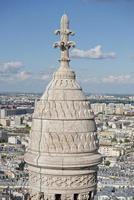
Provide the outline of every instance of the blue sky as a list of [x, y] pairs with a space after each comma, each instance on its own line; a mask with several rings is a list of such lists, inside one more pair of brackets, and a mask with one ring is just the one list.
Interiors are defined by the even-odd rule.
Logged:
[[70, 66], [76, 72], [78, 81], [86, 92], [97, 93], [134, 93], [134, 0], [51, 0], [0, 0], [0, 91], [38, 92], [43, 92], [51, 78], [53, 71], [57, 69], [59, 65], [58, 61], [59, 57], [59, 50], [52, 49], [53, 43], [59, 39], [58, 37], [53, 34], [54, 30], [59, 28], [59, 22], [61, 17], [64, 12], [70, 17], [70, 28], [77, 34], [69, 39], [76, 41], [76, 48], [72, 50], [71, 54], [72, 56]]

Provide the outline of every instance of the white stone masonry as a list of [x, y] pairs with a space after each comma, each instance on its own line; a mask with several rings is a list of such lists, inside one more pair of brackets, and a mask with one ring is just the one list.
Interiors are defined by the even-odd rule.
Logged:
[[60, 41], [54, 44], [55, 47], [59, 47], [61, 51], [60, 65], [59, 69], [55, 72], [51, 81], [41, 98], [36, 104], [34, 114], [33, 113], [32, 129], [30, 137], [30, 142], [28, 151], [25, 156], [25, 159], [29, 166], [29, 182], [31, 191], [30, 194], [32, 200], [37, 200], [41, 199], [46, 200], [86, 200], [93, 199], [97, 184], [97, 166], [101, 161], [101, 157], [98, 151], [98, 142], [96, 130], [96, 126], [93, 113], [91, 109], [90, 104], [78, 83], [77, 83], [74, 72], [69, 68], [69, 48], [74, 47], [75, 43], [69, 40], [69, 35], [75, 34], [69, 30], [69, 21], [67, 16], [63, 15], [61, 19], [61, 28], [54, 33], [61, 35], [60, 36]]

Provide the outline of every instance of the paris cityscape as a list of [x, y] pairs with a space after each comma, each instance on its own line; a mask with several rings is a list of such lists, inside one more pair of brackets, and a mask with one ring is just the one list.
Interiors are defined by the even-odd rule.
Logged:
[[[133, 8], [134, 4], [133, 0], [118, 0], [118, 2], [111, 0], [81, 0], [69, 2], [59, 0], [56, 5], [52, 0], [31, 0], [22, 2], [15, 0], [11, 4], [10, 0], [5, 1], [1, 0], [1, 14], [3, 19], [2, 28], [0, 39], [2, 46], [0, 49], [0, 200], [134, 200], [134, 76], [133, 67], [134, 59], [133, 38], [134, 28], [132, 27], [134, 16]], [[101, 42], [108, 49], [114, 50], [103, 50]], [[54, 34], [51, 33], [51, 29], [54, 29]], [[87, 46], [88, 43], [95, 46]]]
[[[118, 199], [133, 199], [134, 195], [134, 95], [117, 95], [87, 95], [95, 115], [98, 132], [100, 146], [99, 151], [103, 156], [103, 162], [99, 165], [98, 178], [98, 193], [96, 198], [100, 199], [112, 197], [116, 197]], [[28, 192], [28, 172], [27, 165], [24, 160], [24, 154], [28, 146], [29, 136], [31, 129], [32, 119], [32, 115], [34, 108], [35, 101], [40, 98], [40, 94], [18, 94], [4, 93], [0, 95], [0, 148], [1, 153], [0, 168], [0, 180], [1, 196], [8, 200], [10, 193], [15, 197], [17, 197], [12, 199], [25, 199]]]

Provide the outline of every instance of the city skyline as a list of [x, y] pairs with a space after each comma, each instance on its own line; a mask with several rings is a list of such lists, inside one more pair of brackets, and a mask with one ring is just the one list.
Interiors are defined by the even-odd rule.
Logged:
[[57, 40], [53, 33], [54, 30], [60, 26], [57, 22], [65, 11], [71, 19], [72, 29], [76, 31], [75, 37], [69, 39], [76, 41], [76, 48], [71, 50], [71, 60], [70, 67], [76, 71], [77, 79], [80, 83], [85, 91], [91, 93], [112, 93], [133, 94], [134, 78], [133, 64], [134, 62], [134, 51], [133, 44], [134, 40], [133, 35], [134, 34], [133, 21], [134, 17], [133, 10], [134, 1], [130, 0], [117, 1], [111, 0], [78, 0], [77, 2], [74, 0], [69, 3], [65, 0], [59, 0], [56, 5], [51, 1], [36, 0], [32, 1], [20, 1], [14, 0], [14, 2], [8, 1], [1, 1], [0, 21], [1, 23], [0, 39], [1, 43], [0, 48], [0, 92], [6, 91], [33, 92], [42, 92], [51, 78], [52, 74], [59, 65], [58, 60], [60, 53], [52, 48], [53, 43]]

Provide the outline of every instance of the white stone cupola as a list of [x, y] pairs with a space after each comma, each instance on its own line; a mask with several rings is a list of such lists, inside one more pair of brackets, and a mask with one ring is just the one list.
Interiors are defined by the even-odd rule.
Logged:
[[30, 136], [30, 142], [28, 151], [25, 156], [25, 159], [29, 166], [29, 177], [30, 195], [32, 200], [86, 200], [93, 199], [96, 190], [97, 182], [97, 166], [101, 161], [101, 157], [98, 151], [98, 142], [96, 130], [96, 126], [93, 113], [91, 109], [90, 104], [78, 83], [77, 83], [74, 71], [71, 70], [69, 64], [70, 61], [69, 56], [69, 49], [75, 46], [74, 42], [69, 41], [69, 36], [74, 34], [69, 28], [69, 21], [67, 16], [63, 15], [61, 19], [60, 29], [55, 31], [56, 34], [60, 36], [60, 41], [54, 44], [54, 47], [59, 47], [61, 52], [60, 65], [57, 71], [53, 75], [52, 81], [49, 84], [41, 98], [36, 104], [33, 116], [32, 124], [32, 128]]

